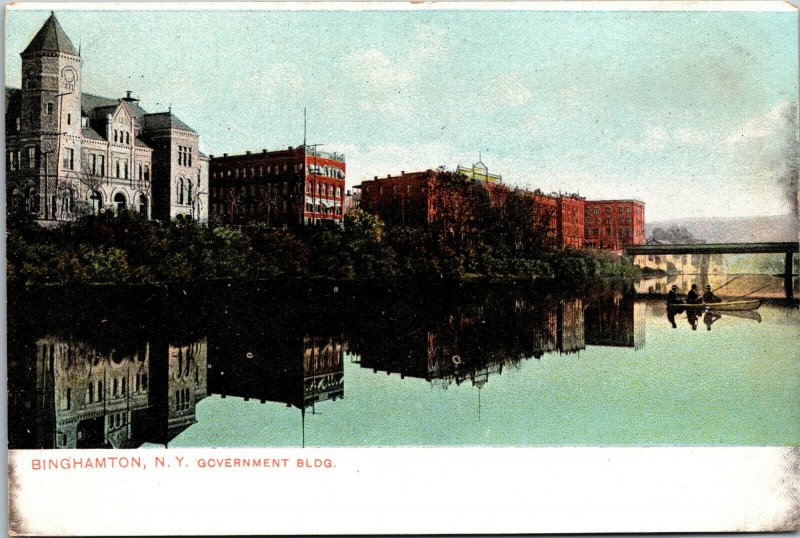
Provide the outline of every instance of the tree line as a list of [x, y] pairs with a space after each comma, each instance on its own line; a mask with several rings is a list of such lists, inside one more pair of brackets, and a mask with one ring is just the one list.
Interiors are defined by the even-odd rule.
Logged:
[[436, 202], [440, 218], [428, 225], [388, 222], [358, 209], [345, 214], [342, 229], [303, 228], [294, 230], [276, 229], [265, 226], [231, 227], [208, 227], [184, 218], [165, 223], [143, 219], [137, 212], [122, 210], [91, 215], [55, 228], [42, 227], [24, 216], [10, 216], [7, 222], [7, 275], [9, 284], [124, 283], [153, 283], [226, 279], [288, 279], [319, 278], [372, 281], [399, 279], [434, 280], [458, 280], [477, 276], [503, 278], [558, 277], [565, 281], [606, 276], [633, 276], [637, 272], [629, 259], [598, 251], [558, 249], [548, 242], [545, 226], [533, 210], [531, 198], [509, 189], [503, 204], [492, 204], [486, 189], [453, 173], [440, 187]]

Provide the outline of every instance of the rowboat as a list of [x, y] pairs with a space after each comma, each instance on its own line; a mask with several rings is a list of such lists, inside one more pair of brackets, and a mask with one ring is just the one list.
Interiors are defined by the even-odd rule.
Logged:
[[672, 310], [684, 310], [701, 311], [708, 310], [724, 312], [727, 311], [750, 311], [758, 309], [761, 304], [761, 300], [756, 299], [752, 300], [725, 301], [714, 303], [680, 304], [668, 304], [667, 307]]

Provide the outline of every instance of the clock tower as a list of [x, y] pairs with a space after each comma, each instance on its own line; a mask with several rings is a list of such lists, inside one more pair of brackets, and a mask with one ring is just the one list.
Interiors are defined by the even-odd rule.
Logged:
[[26, 164], [39, 195], [38, 211], [40, 218], [54, 218], [59, 186], [66, 183], [66, 175], [71, 171], [80, 171], [81, 141], [81, 58], [53, 13], [45, 23], [22, 53], [22, 83], [21, 108], [19, 136]]

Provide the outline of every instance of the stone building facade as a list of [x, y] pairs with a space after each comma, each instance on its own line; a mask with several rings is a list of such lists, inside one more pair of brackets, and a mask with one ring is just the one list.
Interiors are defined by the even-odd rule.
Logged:
[[130, 93], [118, 99], [97, 96], [82, 92], [81, 56], [52, 13], [22, 54], [22, 88], [6, 88], [6, 166], [7, 212], [28, 214], [39, 221], [53, 223], [69, 221], [103, 210], [130, 209], [150, 218], [167, 219], [183, 215], [206, 222], [208, 214], [208, 160], [198, 149], [198, 134], [170, 112], [148, 113]]

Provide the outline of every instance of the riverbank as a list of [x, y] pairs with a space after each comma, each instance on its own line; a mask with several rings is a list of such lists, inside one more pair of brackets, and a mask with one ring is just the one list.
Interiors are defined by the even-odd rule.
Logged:
[[347, 213], [343, 230], [307, 229], [292, 231], [255, 227], [238, 229], [205, 227], [192, 222], [177, 221], [164, 224], [140, 219], [137, 214], [122, 211], [117, 214], [107, 213], [55, 228], [43, 228], [32, 222], [10, 221], [7, 239], [7, 276], [9, 285], [134, 284], [154, 285], [216, 281], [290, 281], [373, 282], [386, 286], [402, 281], [417, 284], [423, 283], [479, 281], [528, 281], [549, 278], [571, 285], [592, 278], [638, 276], [638, 271], [629, 259], [601, 251], [556, 249], [543, 242], [508, 245], [489, 234], [476, 234], [467, 240], [436, 229], [385, 226], [377, 217], [358, 211]]

